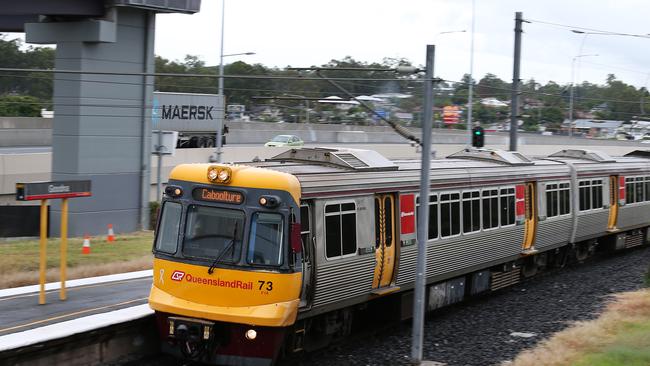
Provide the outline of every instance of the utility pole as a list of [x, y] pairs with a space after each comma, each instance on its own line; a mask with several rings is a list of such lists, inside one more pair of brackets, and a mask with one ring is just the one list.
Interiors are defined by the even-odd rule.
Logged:
[[225, 106], [224, 87], [224, 67], [223, 62], [224, 54], [223, 50], [224, 46], [225, 0], [222, 0], [221, 34], [220, 53], [219, 78], [218, 79], [218, 97], [221, 101], [222, 106], [222, 110], [217, 111], [217, 126], [215, 146], [216, 146], [215, 156], [217, 164], [222, 162], [222, 148], [223, 130], [226, 104]]
[[469, 78], [468, 95], [467, 118], [467, 135], [468, 137], [467, 146], [471, 146], [472, 138], [472, 130], [473, 108], [473, 76], [474, 54], [474, 45], [475, 23], [475, 0], [472, 0], [472, 13], [471, 30], [470, 53], [470, 69]]
[[517, 134], [519, 111], [520, 76], [521, 46], [522, 20], [522, 12], [516, 12], [515, 23], [515, 37], [514, 54], [513, 77], [512, 87], [511, 104], [510, 142], [509, 151], [517, 151]]
[[422, 362], [422, 355], [425, 307], [426, 281], [426, 244], [428, 239], [429, 201], [431, 150], [431, 142], [433, 107], [433, 76], [435, 53], [435, 45], [427, 45], [426, 54], [426, 64], [424, 88], [424, 101], [423, 105], [424, 111], [422, 125], [422, 144], [420, 190], [420, 202], [417, 220], [417, 236], [418, 250], [415, 291], [413, 314], [412, 348], [411, 359], [413, 364], [418, 365]]

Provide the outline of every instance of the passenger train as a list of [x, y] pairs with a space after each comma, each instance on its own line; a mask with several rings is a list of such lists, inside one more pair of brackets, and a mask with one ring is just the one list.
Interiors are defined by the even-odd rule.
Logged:
[[173, 168], [165, 191], [154, 244], [154, 279], [148, 303], [155, 312], [164, 351], [190, 359], [220, 365], [271, 365], [282, 355], [313, 349], [350, 332], [353, 322], [375, 308], [400, 320], [411, 316], [416, 268], [416, 218], [418, 206], [427, 204], [429, 212], [427, 251], [427, 308], [431, 310], [511, 285], [547, 267], [563, 265], [567, 260], [584, 260], [597, 250], [619, 250], [647, 244], [650, 238], [650, 153], [640, 150], [619, 158], [589, 150], [563, 150], [546, 157], [530, 158], [519, 153], [487, 149], [465, 149], [446, 158], [432, 160], [430, 197], [419, 197], [420, 162], [415, 160], [389, 160], [372, 150], [303, 148], [289, 150], [272, 158], [244, 164], [184, 164]]

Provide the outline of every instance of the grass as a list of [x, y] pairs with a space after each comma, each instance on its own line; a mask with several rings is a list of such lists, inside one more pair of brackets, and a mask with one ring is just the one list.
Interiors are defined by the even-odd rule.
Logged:
[[599, 318], [592, 321], [580, 322], [544, 341], [535, 348], [521, 353], [512, 363], [507, 364], [511, 366], [557, 366], [561, 365], [588, 366], [650, 365], [650, 290], [645, 289], [635, 292], [629, 292], [616, 295]]
[[[108, 243], [105, 236], [97, 237], [91, 237], [91, 253], [86, 255], [82, 254], [83, 238], [70, 238], [68, 242], [67, 261], [68, 265], [67, 279], [72, 279], [125, 272], [152, 268], [152, 257], [151, 253], [153, 232], [140, 232], [138, 233], [118, 235], [116, 242]], [[0, 242], [0, 288], [5, 288], [36, 284], [39, 280], [39, 240], [9, 240]], [[47, 244], [47, 267], [46, 282], [54, 282], [59, 281], [60, 249], [60, 238], [50, 238]]]

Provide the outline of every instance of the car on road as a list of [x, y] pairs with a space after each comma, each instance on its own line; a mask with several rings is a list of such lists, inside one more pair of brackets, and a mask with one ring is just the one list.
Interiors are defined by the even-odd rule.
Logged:
[[293, 135], [278, 135], [265, 144], [266, 147], [275, 147], [296, 146], [303, 146], [305, 142], [297, 136]]

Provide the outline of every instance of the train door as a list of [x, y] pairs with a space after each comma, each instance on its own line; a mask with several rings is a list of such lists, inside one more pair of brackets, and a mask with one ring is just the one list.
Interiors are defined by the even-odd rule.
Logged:
[[390, 286], [393, 278], [396, 254], [395, 236], [395, 200], [393, 194], [381, 194], [375, 196], [375, 232], [376, 264], [373, 281], [373, 289]]
[[533, 181], [525, 184], [525, 223], [524, 240], [522, 248], [524, 253], [534, 251], [534, 247], [538, 218], [536, 200], [536, 185]]
[[313, 269], [314, 251], [311, 218], [311, 213], [310, 206], [306, 204], [302, 204], [300, 208], [301, 231], [300, 233], [302, 245], [302, 288], [300, 298], [300, 308], [307, 308], [310, 306], [313, 287]]
[[616, 229], [619, 205], [618, 203], [619, 199], [619, 195], [618, 176], [609, 176], [609, 186], [610, 190], [609, 194], [610, 198], [610, 204], [608, 222], [608, 231], [615, 231]]

